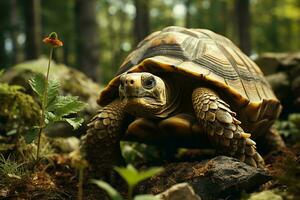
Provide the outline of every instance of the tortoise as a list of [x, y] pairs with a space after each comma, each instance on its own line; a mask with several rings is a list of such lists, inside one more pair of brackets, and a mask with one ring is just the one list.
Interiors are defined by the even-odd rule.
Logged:
[[212, 145], [219, 153], [234, 157], [254, 167], [264, 167], [264, 160], [257, 151], [255, 139], [270, 132], [270, 128], [279, 115], [282, 107], [260, 69], [257, 65], [227, 38], [209, 30], [203, 29], [189, 29], [181, 27], [171, 26], [151, 34], [139, 43], [137, 47], [125, 60], [114, 77], [101, 93], [97, 101], [102, 107], [92, 120], [82, 145], [86, 158], [92, 165], [100, 170], [108, 170], [114, 165], [122, 163], [119, 143], [121, 139], [126, 139], [159, 144], [166, 148], [173, 145], [196, 148]]

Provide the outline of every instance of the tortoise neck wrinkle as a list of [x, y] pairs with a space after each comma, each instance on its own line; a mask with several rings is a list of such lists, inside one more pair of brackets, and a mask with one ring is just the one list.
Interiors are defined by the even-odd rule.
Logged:
[[155, 116], [161, 118], [165, 118], [169, 116], [175, 112], [177, 110], [178, 110], [181, 100], [182, 88], [178, 85], [176, 81], [172, 80], [174, 81], [169, 80], [169, 78], [165, 78], [164, 81], [166, 86], [166, 90], [167, 102], [165, 107], [160, 111], [155, 114]]

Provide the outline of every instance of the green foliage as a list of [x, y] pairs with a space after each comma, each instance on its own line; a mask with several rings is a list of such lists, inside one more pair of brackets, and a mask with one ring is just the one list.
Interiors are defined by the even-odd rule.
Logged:
[[[29, 81], [31, 87], [35, 92], [38, 96], [42, 103], [44, 101], [43, 96], [44, 96], [45, 88], [45, 81], [46, 81], [45, 77], [41, 74], [37, 73], [33, 78], [32, 77]], [[58, 95], [60, 86], [59, 82], [55, 80], [49, 80], [48, 85], [48, 92], [47, 103], [47, 107], [53, 102]]]
[[160, 167], [154, 167], [149, 169], [145, 171], [137, 171], [130, 163], [126, 168], [122, 167], [115, 167], [115, 170], [121, 175], [124, 180], [128, 183], [129, 187], [133, 187], [139, 182], [151, 177], [152, 176], [162, 171], [162, 168]]
[[164, 156], [165, 150], [160, 149], [160, 147], [154, 145], [150, 145], [137, 142], [121, 141], [121, 146], [122, 154], [125, 159], [127, 163], [130, 163], [134, 165], [138, 164], [142, 162], [150, 162], [160, 160], [162, 160], [160, 159], [166, 156], [165, 154]]
[[91, 180], [91, 182], [95, 184], [100, 188], [106, 191], [109, 196], [112, 200], [123, 200], [123, 199], [119, 192], [117, 191], [107, 183], [103, 181], [99, 180]]
[[281, 135], [286, 138], [290, 137], [293, 139], [299, 138], [300, 136], [300, 114], [298, 113], [294, 113], [289, 115], [287, 120], [277, 121], [276, 120], [275, 126]]
[[[154, 167], [144, 171], [137, 171], [133, 166], [129, 164], [126, 168], [122, 167], [115, 167], [115, 169], [123, 178], [127, 183], [128, 185], [128, 200], [132, 200], [132, 193], [133, 189], [139, 182], [151, 177], [152, 176], [162, 171], [164, 169], [160, 167]], [[106, 191], [112, 200], [124, 200], [121, 196], [118, 191], [117, 191], [108, 184], [106, 182], [99, 180], [92, 180], [92, 183], [96, 184], [99, 187]], [[159, 200], [158, 198], [152, 195], [138, 195], [134, 197], [134, 200]]]
[[28, 132], [24, 137], [26, 143], [29, 144], [34, 141], [35, 137], [36, 138], [38, 134], [38, 126], [34, 126], [36, 127], [31, 128]]
[[40, 117], [40, 109], [38, 105], [31, 96], [26, 94], [22, 92], [23, 88], [19, 86], [13, 85], [9, 85], [5, 83], [0, 83], [0, 129], [7, 135], [5, 136], [10, 136], [16, 134], [25, 135], [31, 127], [36, 125]]
[[[9, 157], [6, 159], [1, 153], [0, 156], [0, 172], [1, 178], [5, 178], [5, 179], [9, 178], [13, 178], [20, 179], [28, 174], [28, 172], [24, 166], [25, 163], [17, 163], [16, 161]], [[4, 181], [3, 179], [2, 181]]]
[[159, 200], [159, 198], [152, 195], [138, 195], [134, 197], [134, 200]]
[[83, 109], [87, 105], [79, 100], [78, 97], [70, 96], [63, 96], [59, 95], [59, 90], [60, 86], [59, 82], [52, 80], [49, 81], [47, 89], [47, 97], [45, 101], [43, 98], [45, 92], [46, 84], [45, 78], [42, 74], [38, 74], [31, 79], [30, 80], [30, 84], [32, 88], [37, 94], [42, 104], [45, 103], [45, 123], [47, 124], [56, 122], [60, 121], [64, 121], [68, 123], [75, 129], [76, 129], [82, 124], [83, 120], [82, 118], [78, 118], [70, 117], [71, 114], [75, 114]]
[[282, 121], [277, 121], [275, 124], [275, 126], [278, 130], [281, 135], [285, 137], [288, 137], [292, 135], [297, 134], [299, 133], [299, 129], [297, 127], [293, 122], [286, 120]]
[[41, 74], [36, 74], [33, 78], [29, 80], [29, 83], [32, 89], [35, 91], [42, 102], [44, 101], [43, 96], [45, 89], [45, 77]]

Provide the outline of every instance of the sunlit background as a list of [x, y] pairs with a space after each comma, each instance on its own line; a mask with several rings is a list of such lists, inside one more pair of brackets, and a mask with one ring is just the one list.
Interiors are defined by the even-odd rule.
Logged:
[[36, 59], [46, 53], [47, 48], [42, 43], [42, 38], [52, 31], [56, 31], [64, 43], [64, 47], [57, 50], [55, 56], [55, 61], [81, 70], [98, 82], [106, 83], [114, 74], [124, 58], [136, 45], [140, 40], [153, 31], [159, 30], [166, 26], [174, 25], [197, 28], [207, 28], [226, 36], [238, 44], [244, 52], [253, 57], [265, 52], [291, 52], [300, 50], [300, 0], [294, 0], [25, 0], [0, 0], [0, 68], [8, 68], [17, 63], [32, 59]]

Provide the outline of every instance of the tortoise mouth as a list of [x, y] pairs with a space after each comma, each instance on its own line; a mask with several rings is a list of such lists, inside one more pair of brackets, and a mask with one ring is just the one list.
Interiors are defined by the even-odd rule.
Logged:
[[127, 99], [128, 100], [141, 99], [150, 100], [152, 101], [158, 99], [153, 96], [147, 95], [142, 95], [144, 96], [140, 95], [127, 95], [125, 96], [121, 96], [121, 100]]

